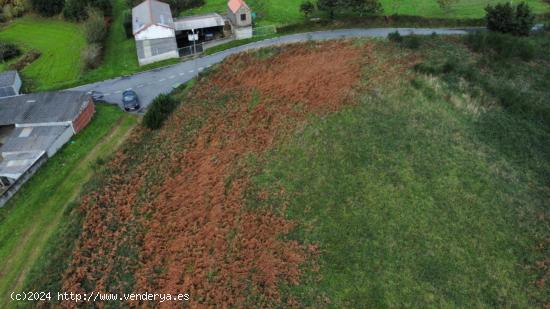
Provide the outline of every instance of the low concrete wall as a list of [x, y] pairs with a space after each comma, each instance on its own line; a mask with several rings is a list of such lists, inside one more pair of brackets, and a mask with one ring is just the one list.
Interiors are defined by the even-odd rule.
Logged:
[[27, 182], [36, 172], [47, 160], [47, 154], [45, 153], [33, 164], [34, 165], [30, 168], [1, 195], [0, 196], [0, 208], [4, 206], [11, 198], [20, 188], [23, 184]]
[[69, 125], [65, 130], [52, 144], [48, 149], [47, 152], [48, 157], [52, 157], [55, 153], [69, 141], [72, 137], [74, 135], [73, 130]]
[[179, 58], [179, 54], [178, 51], [172, 51], [174, 52], [170, 52], [154, 56], [152, 56], [145, 58], [138, 58], [139, 65], [141, 66], [160, 61], [175, 58]]
[[236, 27], [234, 28], [234, 32], [236, 39], [241, 40], [239, 39], [244, 39], [251, 38], [253, 35], [253, 30], [251, 26], [249, 27]]

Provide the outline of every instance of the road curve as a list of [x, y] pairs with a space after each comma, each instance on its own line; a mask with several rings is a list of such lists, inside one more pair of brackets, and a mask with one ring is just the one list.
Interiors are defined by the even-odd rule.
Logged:
[[158, 94], [170, 92], [176, 87], [192, 79], [200, 72], [213, 65], [221, 62], [228, 56], [245, 51], [276, 45], [310, 41], [317, 41], [337, 39], [369, 37], [382, 38], [393, 32], [397, 31], [402, 35], [416, 34], [421, 35], [429, 35], [433, 33], [441, 35], [465, 35], [469, 29], [431, 28], [373, 28], [371, 29], [346, 29], [295, 34], [267, 39], [228, 49], [218, 53], [179, 63], [174, 65], [143, 72], [129, 76], [116, 78], [77, 87], [69, 90], [94, 91], [102, 92], [105, 96], [105, 100], [114, 104], [121, 104], [122, 92], [127, 89], [133, 89], [139, 96], [143, 106], [145, 109]]

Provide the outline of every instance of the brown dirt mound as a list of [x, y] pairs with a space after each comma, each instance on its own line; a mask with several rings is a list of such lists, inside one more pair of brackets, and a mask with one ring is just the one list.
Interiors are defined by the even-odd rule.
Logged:
[[[358, 45], [340, 41], [287, 46], [271, 50], [275, 55], [265, 59], [265, 52], [238, 55], [230, 58], [194, 87], [198, 92], [188, 96], [184, 104], [150, 142], [149, 152], [134, 165], [127, 164], [129, 154], [121, 151], [109, 166], [115, 172], [101, 189], [88, 197], [82, 205], [87, 211], [82, 234], [75, 250], [74, 256], [64, 278], [64, 290], [78, 292], [107, 290], [120, 265], [130, 265], [123, 269], [134, 276], [135, 283], [131, 288], [135, 292], [191, 293], [191, 306], [271, 306], [282, 301], [276, 283], [297, 284], [301, 274], [300, 266], [315, 251], [283, 237], [296, 225], [269, 209], [248, 209], [244, 203], [244, 192], [249, 185], [250, 165], [247, 160], [251, 157], [259, 158], [275, 143], [304, 123], [309, 114], [322, 115], [354, 102], [353, 94], [362, 73], [362, 65], [375, 63], [371, 53], [374, 43]], [[121, 255], [121, 248], [128, 248], [130, 242], [137, 246], [139, 264]], [[199, 130], [190, 133], [181, 129], [197, 119], [205, 119]], [[131, 144], [145, 143], [146, 131], [137, 133]], [[156, 173], [161, 174], [157, 183], [147, 180]], [[185, 144], [183, 135], [190, 140]]]

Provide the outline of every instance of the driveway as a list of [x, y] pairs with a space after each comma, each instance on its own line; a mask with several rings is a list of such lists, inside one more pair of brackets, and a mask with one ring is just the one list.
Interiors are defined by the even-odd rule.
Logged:
[[197, 74], [211, 66], [221, 62], [228, 56], [245, 51], [276, 45], [301, 42], [313, 40], [318, 41], [336, 39], [370, 37], [385, 38], [389, 33], [397, 31], [402, 35], [416, 34], [421, 35], [429, 35], [433, 33], [441, 35], [465, 35], [470, 30], [464, 29], [396, 28], [375, 28], [373, 29], [346, 29], [295, 34], [263, 40], [236, 47], [211, 55], [179, 63], [174, 65], [140, 73], [130, 76], [117, 78], [80, 86], [70, 90], [93, 91], [103, 92], [106, 101], [115, 104], [121, 105], [122, 92], [127, 89], [133, 89], [139, 96], [143, 107], [147, 108], [154, 98], [162, 93], [169, 93], [176, 87], [194, 78]]

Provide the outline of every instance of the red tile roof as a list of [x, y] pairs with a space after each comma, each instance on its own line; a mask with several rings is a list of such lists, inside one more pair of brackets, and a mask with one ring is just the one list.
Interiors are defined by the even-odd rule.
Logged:
[[242, 0], [229, 0], [228, 5], [229, 9], [234, 13], [235, 13], [243, 6], [247, 6], [245, 2]]

